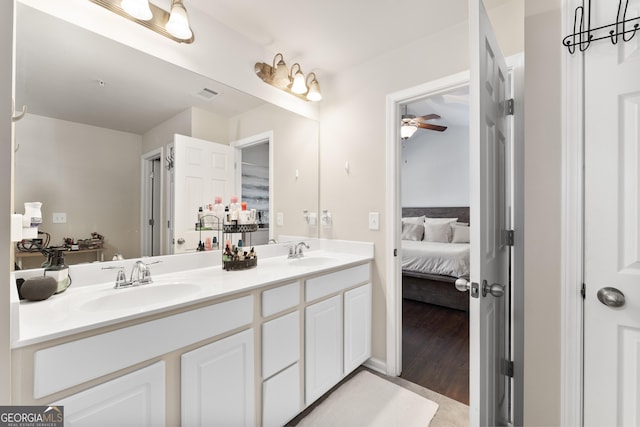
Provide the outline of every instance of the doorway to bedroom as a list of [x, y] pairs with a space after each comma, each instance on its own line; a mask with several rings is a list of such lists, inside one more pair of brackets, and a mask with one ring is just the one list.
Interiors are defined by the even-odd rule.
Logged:
[[400, 251], [402, 271], [402, 370], [401, 377], [465, 404], [469, 404], [469, 298], [467, 293], [456, 290], [454, 283], [458, 277], [469, 279], [469, 87], [463, 86], [447, 92], [410, 101], [399, 106], [404, 118], [419, 126], [410, 137], [402, 138], [399, 169], [400, 179], [401, 244]]

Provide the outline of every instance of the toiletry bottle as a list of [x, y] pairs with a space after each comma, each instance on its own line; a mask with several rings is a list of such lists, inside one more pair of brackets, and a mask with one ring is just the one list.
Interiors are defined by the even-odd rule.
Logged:
[[223, 223], [224, 211], [224, 207], [222, 204], [222, 197], [216, 196], [214, 200], [213, 211], [214, 218], [213, 219], [214, 225], [214, 229], [220, 229], [219, 225]]
[[203, 221], [204, 215], [203, 208], [201, 207], [199, 207], [197, 216], [199, 225], [201, 227], [199, 227], [200, 229], [204, 227]]
[[233, 195], [230, 199], [230, 204], [229, 208], [231, 216], [232, 221], [237, 221], [238, 219], [238, 213], [240, 209], [239, 199], [237, 195]]
[[54, 278], [57, 283], [57, 289], [55, 293], [56, 294], [62, 293], [68, 288], [71, 283], [71, 280], [69, 276], [69, 270], [68, 266], [64, 262], [64, 254], [63, 250], [56, 249], [53, 255], [51, 264], [44, 269], [45, 276], [49, 276]]

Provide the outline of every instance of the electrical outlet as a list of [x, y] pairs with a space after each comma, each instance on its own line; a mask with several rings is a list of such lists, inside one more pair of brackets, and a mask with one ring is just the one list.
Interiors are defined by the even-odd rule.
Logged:
[[276, 222], [278, 226], [283, 226], [284, 224], [284, 216], [282, 212], [278, 212], [276, 216]]
[[53, 213], [52, 216], [52, 223], [57, 224], [55, 223], [62, 224], [67, 223], [67, 214], [65, 213]]
[[379, 221], [379, 213], [377, 212], [370, 212], [369, 215], [369, 229], [372, 230], [379, 230], [380, 226]]

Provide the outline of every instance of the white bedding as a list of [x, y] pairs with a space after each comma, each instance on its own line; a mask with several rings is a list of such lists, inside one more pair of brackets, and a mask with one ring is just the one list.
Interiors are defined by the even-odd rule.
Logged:
[[458, 277], [469, 277], [469, 251], [470, 245], [467, 243], [448, 243], [402, 240], [402, 270]]

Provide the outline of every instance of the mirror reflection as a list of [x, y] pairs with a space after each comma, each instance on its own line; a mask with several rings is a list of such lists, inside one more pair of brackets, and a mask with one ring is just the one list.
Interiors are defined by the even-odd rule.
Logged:
[[[18, 3], [17, 9], [16, 106], [27, 105], [28, 112], [15, 128], [16, 141], [14, 193], [16, 212], [23, 213], [24, 202], [42, 202], [42, 239], [50, 236], [50, 246], [75, 245], [73, 249], [90, 248], [95, 250], [68, 252], [65, 261], [69, 264], [111, 259], [119, 253], [125, 258], [193, 251], [198, 243], [191, 241], [195, 231], [199, 207], [208, 207], [219, 196], [226, 205], [232, 195], [237, 195], [262, 212], [262, 235], [255, 244], [282, 235], [317, 236], [317, 228], [304, 222], [303, 211], [318, 212], [318, 123], [292, 113], [222, 84]], [[180, 138], [195, 143], [201, 142], [226, 147], [225, 156], [210, 161], [218, 165], [224, 157], [231, 182], [210, 182], [199, 188], [200, 194], [193, 195], [195, 186], [187, 186], [190, 158], [177, 152]], [[16, 252], [16, 261], [24, 268], [40, 267], [44, 256]], [[257, 162], [252, 146], [268, 152], [267, 165]], [[242, 181], [256, 178], [257, 173], [260, 183]], [[180, 179], [175, 174], [185, 171]]]

